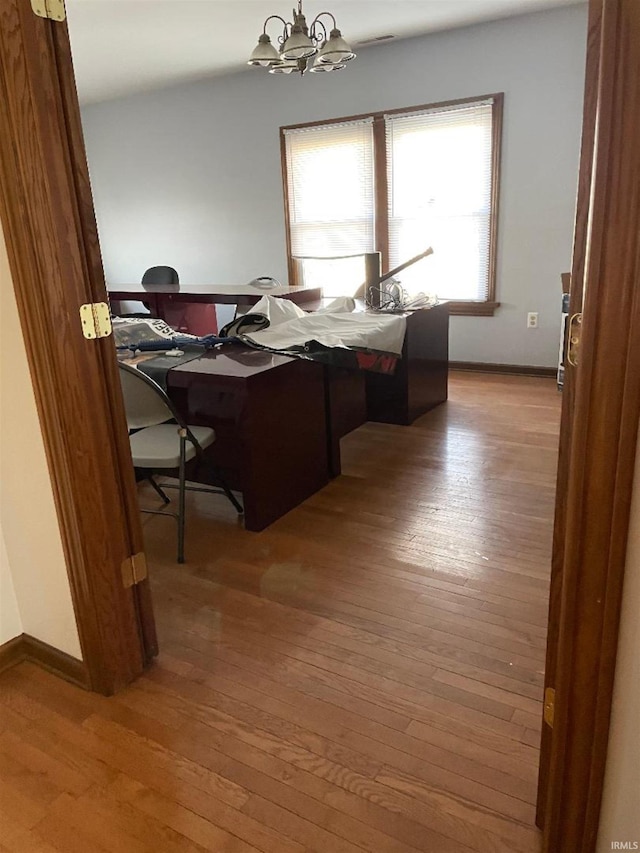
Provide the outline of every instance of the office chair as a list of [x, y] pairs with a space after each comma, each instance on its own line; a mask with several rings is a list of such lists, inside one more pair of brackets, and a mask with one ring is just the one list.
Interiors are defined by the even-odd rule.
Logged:
[[[184, 563], [185, 512], [185, 490], [225, 494], [239, 514], [243, 514], [243, 508], [222, 478], [217, 474], [221, 488], [205, 488], [186, 485], [186, 463], [196, 457], [201, 460], [205, 449], [215, 442], [215, 431], [208, 427], [190, 426], [186, 424], [163, 389], [149, 377], [136, 369], [119, 362], [121, 384], [124, 398], [131, 450], [134, 467], [140, 470], [166, 504], [171, 503], [169, 498], [153, 477], [154, 472], [178, 469], [178, 513], [141, 509], [147, 513], [173, 516], [178, 524], [177, 563]], [[166, 483], [165, 488], [173, 487]]]
[[[143, 285], [168, 284], [179, 284], [179, 277], [177, 271], [171, 267], [165, 266], [158, 266], [147, 269], [143, 275], [141, 282]], [[150, 315], [150, 304], [142, 299], [129, 302], [127, 299], [120, 303], [117, 309], [118, 315], [125, 318], [148, 318]], [[125, 305], [129, 305], [129, 310], [122, 310]], [[140, 310], [139, 305], [144, 307], [144, 311]]]
[[171, 284], [179, 284], [179, 277], [177, 272], [174, 268], [167, 266], [155, 266], [147, 269], [143, 275], [141, 284], [156, 284], [160, 285]]
[[[212, 304], [181, 302], [179, 303], [165, 304], [163, 319], [173, 328], [180, 332], [202, 336], [210, 334], [217, 334], [218, 328], [216, 306]], [[155, 266], [146, 270], [142, 278], [142, 285], [179, 285], [179, 277], [177, 272], [174, 268], [167, 266]]]

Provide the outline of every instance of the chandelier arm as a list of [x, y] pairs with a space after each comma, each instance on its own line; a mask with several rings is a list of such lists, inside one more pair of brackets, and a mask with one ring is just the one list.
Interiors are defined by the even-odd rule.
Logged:
[[268, 24], [270, 20], [275, 19], [279, 20], [283, 24], [285, 33], [288, 29], [292, 25], [279, 15], [270, 15], [265, 21], [263, 27], [263, 34], [266, 34], [267, 23]]
[[[312, 24], [312, 27], [317, 23], [322, 16], [327, 16], [331, 18], [333, 25], [333, 29], [337, 29], [337, 23], [335, 17], [332, 13], [327, 11], [324, 11], [317, 14]], [[324, 24], [322, 24], [323, 28], [324, 30]], [[325, 31], [326, 34], [326, 28]]]
[[[327, 41], [327, 32], [326, 28], [324, 24], [319, 18], [319, 16], [316, 16], [311, 25], [310, 30], [310, 36], [313, 41], [317, 43], [321, 41]], [[316, 31], [316, 27], [321, 28], [322, 32], [321, 37]]]

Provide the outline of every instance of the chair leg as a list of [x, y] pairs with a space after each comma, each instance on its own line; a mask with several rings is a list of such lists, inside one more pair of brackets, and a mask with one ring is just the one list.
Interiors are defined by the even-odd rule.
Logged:
[[243, 507], [231, 491], [220, 471], [216, 466], [214, 469], [216, 477], [222, 489], [226, 496], [240, 515], [244, 513]]
[[170, 500], [166, 494], [161, 487], [160, 487], [151, 474], [147, 479], [147, 480], [158, 494], [165, 504], [169, 504]]
[[184, 563], [185, 516], [186, 470], [186, 435], [181, 434], [180, 439], [179, 489], [178, 524], [178, 550], [177, 563]]

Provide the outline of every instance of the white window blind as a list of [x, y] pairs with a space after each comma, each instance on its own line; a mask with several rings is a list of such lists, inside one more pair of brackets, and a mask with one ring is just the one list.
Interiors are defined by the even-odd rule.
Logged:
[[364, 262], [358, 258], [337, 259], [374, 250], [374, 185], [373, 120], [366, 119], [284, 131], [286, 155], [291, 253], [298, 261], [304, 283], [322, 286], [326, 296], [345, 294], [359, 286]]
[[480, 102], [417, 112], [385, 116], [389, 199], [389, 266], [393, 268], [432, 245], [435, 254], [403, 272], [399, 277], [408, 292], [423, 291], [447, 300], [484, 301], [488, 299], [492, 178], [492, 99]]

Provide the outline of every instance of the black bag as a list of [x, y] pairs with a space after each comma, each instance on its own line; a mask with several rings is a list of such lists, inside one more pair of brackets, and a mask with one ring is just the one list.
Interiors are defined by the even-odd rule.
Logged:
[[233, 338], [241, 336], [244, 334], [257, 332], [269, 328], [270, 322], [266, 315], [259, 313], [246, 313], [235, 318], [224, 326], [218, 333], [220, 338]]

